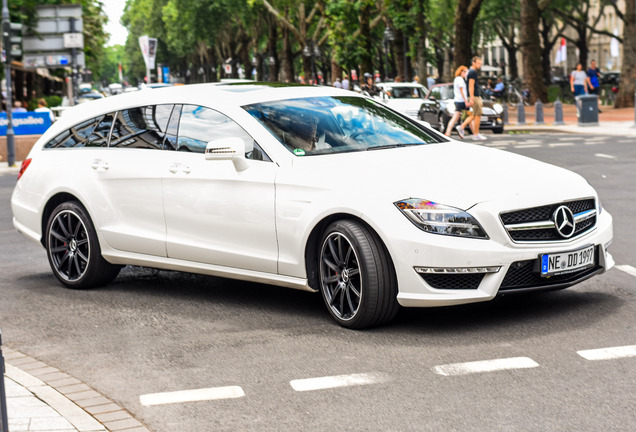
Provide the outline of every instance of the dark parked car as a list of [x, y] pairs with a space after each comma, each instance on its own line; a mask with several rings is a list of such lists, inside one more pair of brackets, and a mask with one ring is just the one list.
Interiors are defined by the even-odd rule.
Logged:
[[[453, 83], [445, 83], [432, 86], [428, 93], [424, 102], [421, 106], [419, 116], [421, 120], [426, 121], [434, 128], [443, 133], [445, 132], [447, 126], [455, 111], [453, 88]], [[483, 95], [481, 88], [478, 88], [478, 92], [483, 101], [483, 113], [480, 124], [480, 130], [491, 130], [498, 135], [504, 132], [504, 126], [502, 116], [503, 110], [503, 106], [499, 103], [492, 101]]]

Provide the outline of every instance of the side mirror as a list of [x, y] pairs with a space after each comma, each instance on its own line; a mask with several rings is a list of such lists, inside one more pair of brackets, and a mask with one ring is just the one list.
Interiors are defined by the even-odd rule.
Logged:
[[233, 163], [237, 171], [243, 171], [249, 167], [245, 157], [245, 144], [242, 139], [235, 137], [229, 137], [208, 142], [205, 151], [205, 160], [231, 160]]

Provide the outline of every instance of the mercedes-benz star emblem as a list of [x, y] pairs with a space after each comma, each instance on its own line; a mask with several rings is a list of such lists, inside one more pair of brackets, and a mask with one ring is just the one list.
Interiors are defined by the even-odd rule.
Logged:
[[556, 209], [553, 215], [553, 219], [555, 223], [555, 227], [558, 233], [564, 238], [569, 238], [574, 234], [575, 230], [575, 224], [574, 215], [571, 209], [566, 206], [561, 206]]

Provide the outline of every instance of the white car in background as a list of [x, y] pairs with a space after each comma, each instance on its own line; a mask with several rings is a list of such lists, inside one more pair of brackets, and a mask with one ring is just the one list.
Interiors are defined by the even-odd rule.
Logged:
[[72, 108], [39, 139], [21, 167], [11, 203], [16, 229], [45, 248], [53, 274], [66, 287], [83, 289], [106, 284], [115, 278], [123, 265], [132, 265], [199, 273], [277, 285], [321, 293], [330, 314], [342, 327], [363, 328], [389, 323], [401, 307], [428, 307], [486, 301], [502, 294], [567, 288], [611, 268], [612, 218], [589, 183], [577, 173], [507, 152], [451, 140], [367, 97], [328, 87], [204, 84], [166, 88], [111, 97]]
[[419, 119], [418, 115], [422, 104], [428, 91], [424, 86], [417, 83], [393, 82], [382, 82], [375, 85], [382, 90], [382, 94], [376, 97], [385, 104], [395, 110], [415, 119]]

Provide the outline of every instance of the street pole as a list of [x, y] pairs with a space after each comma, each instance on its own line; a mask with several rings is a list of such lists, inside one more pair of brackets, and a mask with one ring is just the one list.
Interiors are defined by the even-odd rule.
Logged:
[[6, 399], [6, 395], [4, 383], [4, 377], [5, 369], [4, 358], [2, 352], [2, 340], [1, 329], [0, 331], [0, 420], [1, 418], [0, 426], [2, 426], [1, 431], [4, 432], [8, 432], [8, 420]]
[[6, 101], [7, 129], [6, 135], [7, 151], [7, 158], [8, 166], [11, 167], [15, 166], [15, 150], [14, 131], [12, 121], [12, 104], [13, 96], [12, 91], [11, 68], [11, 26], [8, 7], [7, 0], [3, 0], [2, 15], [3, 47], [6, 58], [5, 63]]
[[[73, 87], [72, 85], [73, 92], [72, 103], [71, 105], [75, 106], [75, 101], [78, 96], [79, 92], [78, 74], [77, 57], [77, 49], [74, 45], [71, 49], [72, 65], [72, 75]], [[70, 33], [75, 33], [75, 23], [76, 19], [74, 17], [70, 17]]]

